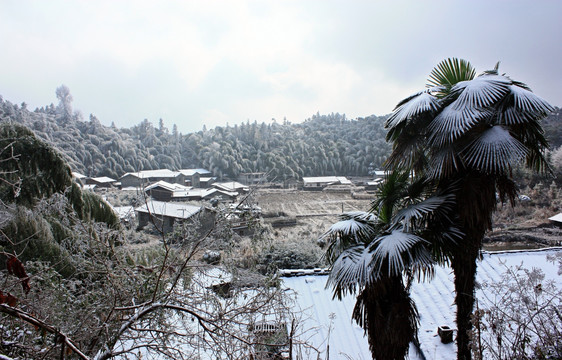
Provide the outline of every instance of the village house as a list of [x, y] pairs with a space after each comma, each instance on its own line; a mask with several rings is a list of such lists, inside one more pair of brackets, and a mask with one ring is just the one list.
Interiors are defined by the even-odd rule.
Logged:
[[182, 169], [178, 171], [184, 176], [184, 183], [181, 185], [191, 186], [195, 188], [201, 188], [201, 177], [209, 177], [213, 174], [211, 172], [205, 169], [200, 168], [198, 169]]
[[134, 209], [138, 220], [138, 229], [142, 229], [149, 224], [152, 223], [165, 234], [172, 231], [175, 223], [182, 222], [194, 219], [195, 215], [199, 215], [198, 219], [206, 223], [210, 221], [211, 215], [211, 211], [207, 210], [202, 207], [183, 203], [165, 202], [153, 200], [149, 200], [144, 204]]
[[162, 180], [146, 187], [144, 191], [154, 200], [167, 202], [172, 201], [182, 201], [188, 199], [188, 191], [193, 188], [175, 183], [169, 183]]
[[254, 172], [250, 173], [243, 173], [239, 174], [238, 179], [241, 183], [243, 183], [251, 185], [262, 184], [266, 182], [267, 182], [267, 177], [265, 172]]
[[125, 174], [120, 178], [121, 186], [122, 188], [133, 187], [139, 188], [144, 187], [156, 182], [161, 181], [165, 181], [169, 183], [175, 183], [183, 185], [185, 182], [185, 176], [181, 173], [177, 171], [172, 171], [168, 169], [160, 169], [158, 170], [147, 170], [136, 172], [130, 172]]
[[212, 186], [212, 184], [216, 182], [217, 178], [215, 177], [200, 177], [200, 188], [208, 188]]
[[337, 176], [325, 176], [321, 177], [303, 177], [303, 190], [310, 190], [314, 191], [314, 190], [318, 191], [322, 190], [328, 186], [333, 185], [352, 185], [351, 181], [345, 177]]
[[238, 197], [239, 193], [237, 192], [232, 192], [223, 190], [216, 188], [211, 188], [205, 189], [199, 188], [188, 190], [187, 197], [188, 200], [205, 200], [209, 201], [215, 199], [222, 201], [234, 201]]
[[248, 186], [238, 182], [234, 181], [229, 181], [231, 182], [214, 183], [212, 186], [220, 190], [222, 190], [228, 192], [248, 193], [250, 190]]
[[85, 184], [88, 185], [93, 185], [97, 188], [106, 188], [113, 187], [115, 184], [117, 180], [109, 177], [96, 177], [94, 178], [85, 178]]

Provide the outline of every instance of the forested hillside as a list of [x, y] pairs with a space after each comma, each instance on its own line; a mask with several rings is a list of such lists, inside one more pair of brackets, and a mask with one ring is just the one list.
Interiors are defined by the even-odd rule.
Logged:
[[[72, 110], [72, 97], [68, 88], [63, 85], [57, 89], [58, 106], [51, 105], [30, 111], [25, 103], [18, 105], [0, 98], [0, 121], [16, 122], [26, 125], [40, 137], [61, 149], [72, 169], [90, 176], [106, 176], [118, 178], [126, 172], [163, 168], [173, 169], [206, 167], [220, 178], [236, 178], [241, 172], [268, 172], [271, 178], [278, 181], [305, 176], [338, 175], [356, 176], [367, 175], [371, 170], [380, 169], [390, 149], [390, 145], [385, 141], [384, 116], [372, 116], [351, 120], [338, 113], [326, 115], [316, 114], [302, 123], [292, 124], [287, 122], [267, 124], [255, 121], [201, 131], [184, 135], [178, 132], [176, 124], [169, 129], [161, 118], [156, 125], [145, 119], [133, 127], [120, 129], [114, 126], [106, 127], [92, 114], [85, 121], [81, 114]], [[562, 115], [557, 107], [555, 111], [542, 122], [552, 149], [562, 145]]]
[[209, 169], [217, 176], [235, 178], [240, 172], [269, 172], [272, 179], [282, 180], [293, 177], [328, 175], [367, 175], [369, 170], [380, 168], [390, 148], [385, 140], [384, 117], [371, 116], [349, 121], [344, 115], [337, 114], [323, 115], [317, 114], [299, 124], [282, 123], [260, 124], [255, 121], [181, 135], [174, 124], [169, 131], [161, 118], [156, 126], [146, 119], [131, 128], [118, 129], [114, 126], [106, 127], [92, 114], [87, 121], [77, 112], [73, 112], [70, 93], [66, 87], [57, 88], [58, 105], [51, 105], [30, 111], [24, 102], [18, 106], [0, 98], [0, 121], [11, 121], [26, 125], [39, 136], [62, 150], [73, 170], [89, 176], [108, 176], [116, 178], [127, 172], [161, 168], [172, 169], [202, 167]]

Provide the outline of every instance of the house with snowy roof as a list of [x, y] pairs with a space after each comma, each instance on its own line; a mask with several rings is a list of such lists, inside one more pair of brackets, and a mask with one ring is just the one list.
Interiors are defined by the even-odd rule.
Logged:
[[240, 173], [238, 177], [238, 181], [242, 183], [249, 184], [249, 185], [262, 184], [266, 182], [267, 182], [267, 176], [265, 172], [253, 172], [249, 173]]
[[328, 186], [333, 185], [352, 185], [351, 181], [345, 177], [339, 176], [325, 176], [321, 177], [303, 177], [303, 190], [315, 190], [317, 191], [322, 190]]
[[86, 178], [85, 180], [85, 184], [88, 185], [93, 185], [97, 188], [106, 188], [113, 187], [117, 180], [109, 177], [95, 177], [93, 178]]
[[194, 219], [194, 216], [198, 215], [199, 220], [206, 222], [212, 218], [212, 211], [199, 206], [189, 204], [172, 202], [165, 202], [153, 200], [149, 200], [144, 204], [134, 209], [138, 220], [138, 228], [141, 229], [151, 223], [155, 224], [157, 228], [161, 229], [165, 233], [172, 232], [175, 223], [179, 222], [183, 222]]
[[250, 189], [248, 186], [238, 182], [234, 181], [228, 181], [230, 182], [213, 183], [212, 186], [220, 190], [231, 192], [246, 193], [250, 191]]
[[183, 185], [185, 182], [185, 176], [180, 172], [176, 171], [172, 171], [168, 169], [159, 169], [157, 170], [147, 170], [136, 172], [129, 172], [125, 174], [119, 179], [121, 183], [122, 188], [134, 187], [138, 188], [147, 186], [153, 183], [160, 181], [165, 181], [169, 183], [175, 183]]
[[161, 180], [148, 186], [144, 189], [145, 193], [149, 195], [154, 200], [167, 202], [172, 201], [182, 201], [188, 199], [188, 191], [192, 189], [192, 187], [179, 184], [175, 183], [171, 183]]
[[207, 178], [211, 177], [212, 173], [206, 169], [199, 168], [195, 169], [182, 169], [178, 170], [184, 177], [184, 185], [191, 186], [197, 188], [203, 187], [201, 184], [201, 178]]

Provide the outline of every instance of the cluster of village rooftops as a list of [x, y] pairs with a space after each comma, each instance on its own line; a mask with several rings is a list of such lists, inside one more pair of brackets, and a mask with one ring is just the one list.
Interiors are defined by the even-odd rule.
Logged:
[[[186, 169], [174, 171], [168, 169], [148, 170], [136, 172], [129, 172], [117, 179], [106, 177], [90, 177], [74, 172], [73, 176], [80, 181], [84, 188], [90, 189], [116, 187], [124, 190], [139, 189], [151, 190], [155, 188], [154, 194], [160, 190], [164, 192], [155, 196], [151, 194], [153, 198], [164, 201], [180, 200], [207, 200], [216, 195], [208, 189], [217, 189], [222, 196], [233, 197], [235, 192], [246, 191], [249, 186], [268, 183], [267, 174], [262, 172], [250, 173], [243, 173], [234, 181], [218, 182], [211, 172], [205, 169]], [[299, 185], [305, 190], [319, 190], [332, 185], [352, 185], [352, 181], [343, 176], [323, 176], [321, 177], [304, 177]], [[384, 175], [384, 171], [375, 171], [374, 180], [363, 183], [360, 185], [375, 186]]]
[[[172, 229], [174, 222], [186, 220], [202, 211], [204, 207], [192, 204], [196, 202], [227, 202], [234, 203], [237, 199], [250, 191], [250, 187], [268, 182], [267, 173], [242, 173], [236, 180], [228, 181], [219, 181], [209, 170], [198, 168], [174, 171], [167, 169], [149, 170], [126, 173], [118, 179], [113, 179], [109, 177], [90, 177], [74, 172], [73, 176], [81, 185], [84, 189], [97, 190], [103, 190], [109, 188], [116, 188], [126, 191], [136, 191], [147, 195], [147, 202], [137, 207], [113, 207], [124, 222], [131, 222], [135, 216], [138, 221], [138, 227], [141, 228], [154, 221], [151, 217], [159, 217], [165, 231]], [[322, 190], [329, 186], [348, 186], [355, 185], [348, 178], [341, 176], [325, 176], [321, 177], [303, 177], [301, 183], [291, 185], [306, 190]], [[384, 171], [374, 173], [374, 179], [362, 182], [366, 189], [374, 189], [382, 180]]]

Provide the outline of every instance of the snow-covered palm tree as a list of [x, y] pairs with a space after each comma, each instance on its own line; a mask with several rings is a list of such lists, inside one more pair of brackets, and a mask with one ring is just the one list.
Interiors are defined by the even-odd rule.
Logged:
[[408, 172], [394, 172], [389, 175], [378, 190], [376, 199], [369, 212], [356, 212], [341, 214], [339, 222], [335, 223], [323, 237], [328, 240], [327, 259], [332, 266], [327, 286], [333, 287], [334, 297], [340, 298], [347, 294], [358, 295], [352, 317], [367, 333], [371, 352], [374, 359], [404, 359], [409, 347], [409, 343], [417, 338], [418, 318], [416, 307], [409, 295], [409, 284], [414, 273], [429, 272], [435, 260], [433, 249], [442, 249], [460, 237], [459, 231], [453, 226], [454, 220], [449, 215], [454, 209], [454, 196], [450, 190], [448, 194], [435, 193], [429, 198], [427, 184], [422, 178], [410, 183]]
[[451, 261], [455, 276], [458, 333], [457, 337], [458, 359], [466, 360], [471, 358], [468, 332], [471, 327], [470, 318], [474, 301], [474, 279], [477, 267], [476, 263], [486, 230], [491, 228], [492, 213], [496, 206], [497, 196], [503, 202], [507, 200], [513, 201], [517, 193], [517, 188], [512, 178], [512, 166], [522, 160], [526, 161], [526, 165], [536, 171], [544, 171], [549, 168], [543, 154], [547, 144], [539, 121], [554, 109], [547, 102], [533, 93], [526, 85], [498, 72], [498, 66], [477, 76], [473, 67], [466, 60], [448, 59], [439, 64], [430, 75], [426, 89], [400, 102], [385, 124], [389, 130], [387, 140], [393, 141], [393, 151], [387, 163], [393, 168], [410, 169], [418, 176], [426, 177], [439, 187], [446, 187], [455, 182], [459, 184], [455, 193], [457, 204], [456, 211], [464, 237], [452, 250]]

